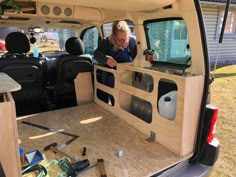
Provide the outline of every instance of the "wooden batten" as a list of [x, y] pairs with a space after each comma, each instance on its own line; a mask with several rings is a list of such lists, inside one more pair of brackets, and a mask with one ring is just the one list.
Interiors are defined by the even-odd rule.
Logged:
[[7, 93], [3, 93], [4, 98], [4, 102], [0, 102], [0, 140], [1, 144], [0, 151], [0, 161], [2, 165], [4, 172], [7, 177], [16, 177], [21, 176], [20, 169], [20, 158], [19, 154], [18, 137], [18, 132], [16, 124], [15, 108], [15, 104], [13, 99], [10, 93], [8, 91]]
[[20, 159], [19, 153], [18, 138], [18, 131], [16, 123], [15, 103], [12, 96], [11, 96], [10, 92], [19, 90], [22, 87], [5, 73], [0, 73], [0, 97], [1, 95], [0, 104], [0, 144], [1, 142], [0, 149], [0, 161], [3, 168], [4, 172], [7, 177], [16, 177], [21, 176]]
[[[98, 99], [95, 94], [95, 102], [106, 109], [113, 113], [139, 130], [143, 132], [149, 137], [151, 131], [156, 133], [156, 141], [169, 149], [179, 155], [182, 156], [193, 152], [193, 148], [195, 140], [197, 124], [203, 89], [203, 84], [204, 78], [202, 75], [196, 76], [179, 76], [143, 68], [135, 67], [130, 64], [119, 64], [116, 70], [106, 68], [98, 66], [95, 66], [95, 78], [97, 69], [108, 71], [113, 73], [115, 77], [115, 88], [112, 89], [95, 81], [95, 90], [100, 89], [113, 95], [115, 99], [115, 105], [111, 106]], [[159, 114], [157, 107], [158, 89], [158, 84], [161, 79], [165, 79], [173, 81], [177, 86], [178, 90], [177, 93], [176, 112], [176, 116], [174, 120], [169, 120]], [[138, 118], [129, 112], [127, 111], [132, 98], [119, 94], [121, 93], [126, 93], [141, 98], [150, 102], [152, 106], [152, 122], [149, 124]], [[137, 72], [147, 74], [152, 76], [154, 84], [152, 92], [147, 92], [134, 87], [129, 83], [132, 76], [132, 72]], [[128, 108], [125, 110], [121, 108]]]

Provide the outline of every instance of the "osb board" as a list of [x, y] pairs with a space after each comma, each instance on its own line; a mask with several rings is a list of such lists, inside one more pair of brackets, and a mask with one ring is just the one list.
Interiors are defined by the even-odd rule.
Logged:
[[4, 73], [0, 73], [0, 93], [11, 92], [16, 91], [21, 89], [21, 85], [19, 84], [6, 74]]
[[[115, 100], [115, 106], [113, 107], [108, 105], [95, 97], [95, 102], [119, 117], [133, 126], [143, 132], [147, 135], [152, 131], [156, 133], [156, 141], [163, 145], [167, 148], [181, 156], [185, 156], [185, 155], [193, 152], [197, 123], [201, 101], [202, 96], [204, 76], [194, 76], [184, 77], [156, 71], [146, 69], [142, 68], [134, 67], [130, 64], [119, 64], [116, 70], [104, 68], [105, 71], [109, 71], [113, 73], [115, 77], [115, 87], [116, 88], [112, 89], [99, 83], [95, 82], [95, 90], [98, 88], [110, 93], [114, 96]], [[160, 115], [157, 109], [158, 97], [158, 84], [161, 79], [167, 79], [175, 82], [178, 89], [177, 94], [176, 117], [173, 121], [167, 119]], [[150, 102], [152, 106], [152, 122], [149, 124], [143, 121], [126, 111], [120, 107], [127, 107], [127, 105], [123, 106], [119, 106], [126, 104], [128, 97], [124, 98], [119, 96], [119, 92], [124, 92], [138, 97]], [[153, 77], [154, 86], [152, 92], [148, 92], [135, 88], [128, 84], [123, 84], [129, 81], [123, 80], [125, 74], [130, 75], [131, 73], [130, 71], [134, 72], [138, 72], [147, 74]], [[98, 69], [103, 69], [103, 67], [95, 66], [95, 72], [97, 68]]]
[[9, 92], [4, 94], [5, 98], [5, 102], [1, 102], [0, 105], [0, 143], [1, 141], [0, 150], [0, 161], [1, 163], [6, 176], [9, 177], [15, 177], [20, 176], [20, 163], [18, 151], [18, 145], [17, 141], [18, 137], [18, 132], [16, 124], [15, 111], [14, 102], [12, 97]]
[[[44, 147], [56, 141], [60, 145], [71, 139], [69, 137], [58, 133], [47, 136], [48, 132], [44, 130], [21, 123], [22, 120], [59, 130], [78, 135], [78, 139], [67, 146], [63, 151], [73, 157], [81, 159], [88, 158], [91, 164], [95, 164], [98, 158], [104, 158], [107, 176], [112, 177], [140, 177], [149, 176], [165, 168], [177, 163], [187, 157], [182, 158], [156, 142], [147, 142], [146, 140], [148, 137], [119, 118], [94, 103], [91, 104], [83, 105], [76, 107], [43, 113], [36, 115], [22, 117], [18, 119], [19, 136], [21, 141], [20, 146], [26, 151], [34, 149], [38, 149], [42, 151]], [[80, 175], [82, 177], [96, 177], [100, 176], [98, 165], [87, 172]], [[49, 151], [43, 152], [46, 159], [50, 161], [55, 156]], [[87, 155], [83, 158], [81, 153], [83, 147], [87, 147]], [[118, 150], [123, 150], [124, 155], [119, 158], [116, 154]], [[46, 136], [40, 138], [40, 135]]]

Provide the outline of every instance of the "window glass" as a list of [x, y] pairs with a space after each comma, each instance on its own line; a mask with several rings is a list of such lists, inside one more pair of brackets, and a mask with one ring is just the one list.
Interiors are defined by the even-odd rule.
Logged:
[[102, 27], [102, 31], [104, 35], [104, 37], [106, 37], [110, 35], [111, 33], [112, 27], [112, 23], [105, 23], [107, 24], [103, 24]]
[[[236, 34], [236, 11], [229, 11], [228, 13], [225, 29], [225, 34]], [[221, 11], [220, 24], [220, 28], [218, 32], [220, 34], [221, 29], [222, 27], [224, 15], [225, 12], [223, 11]]]
[[189, 65], [191, 57], [191, 55], [188, 37], [187, 29], [184, 20], [180, 19], [167, 19], [169, 20], [159, 21], [148, 21], [144, 23], [145, 25], [147, 39], [148, 41], [149, 49], [153, 49], [155, 53], [155, 61], [177, 64], [184, 64]]
[[61, 51], [65, 51], [65, 44], [68, 38], [73, 37], [77, 36], [76, 35], [76, 31], [75, 30], [65, 29], [51, 29], [51, 30], [57, 38], [55, 40], [59, 42], [59, 47]]
[[98, 45], [98, 31], [96, 27], [92, 27], [94, 28], [90, 28], [85, 31], [84, 32], [82, 38], [84, 45], [85, 49], [85, 53], [88, 54], [93, 55], [94, 52]]
[[[42, 32], [38, 32], [30, 30], [32, 27], [28, 29], [28, 27], [1, 27], [0, 30], [0, 41], [2, 45], [2, 49], [0, 53], [1, 55], [1, 52], [7, 52], [5, 48], [5, 39], [8, 34], [12, 32], [21, 32], [25, 34], [28, 38], [30, 42], [31, 47], [30, 52], [32, 52], [33, 47], [37, 45], [39, 47], [39, 51], [42, 53], [57, 52], [65, 52], [65, 43], [68, 38], [76, 36], [76, 32], [77, 31], [68, 29], [48, 28], [42, 28]], [[32, 38], [36, 38], [36, 41], [32, 40]]]

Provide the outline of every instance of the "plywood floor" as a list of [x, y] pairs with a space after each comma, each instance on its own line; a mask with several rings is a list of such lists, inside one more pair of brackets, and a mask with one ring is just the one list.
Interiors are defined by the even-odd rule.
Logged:
[[[64, 152], [78, 160], [88, 158], [91, 164], [95, 164], [98, 159], [103, 158], [105, 162], [105, 168], [108, 177], [142, 177], [152, 175], [164, 168], [172, 165], [180, 161], [181, 157], [173, 153], [166, 148], [155, 142], [146, 142], [147, 136], [129, 125], [125, 122], [94, 103], [87, 105], [43, 113], [29, 116], [21, 117], [17, 119], [20, 143], [20, 147], [24, 149], [25, 152], [35, 149], [40, 150], [43, 154], [45, 159], [44, 164], [48, 163], [55, 158], [59, 158], [50, 151], [43, 152], [44, 147], [54, 142], [57, 142], [59, 146], [65, 143], [72, 138], [69, 136], [57, 133], [49, 133], [49, 131], [25, 124], [21, 121], [25, 121], [66, 132], [74, 134], [80, 137], [63, 149]], [[98, 166], [95, 167], [78, 176], [82, 177], [99, 177], [100, 175]], [[119, 158], [116, 154], [118, 150], [123, 150], [123, 156]], [[83, 147], [86, 147], [87, 151], [87, 155], [83, 157], [82, 152]], [[55, 171], [54, 174], [48, 175], [54, 177], [55, 177]]]

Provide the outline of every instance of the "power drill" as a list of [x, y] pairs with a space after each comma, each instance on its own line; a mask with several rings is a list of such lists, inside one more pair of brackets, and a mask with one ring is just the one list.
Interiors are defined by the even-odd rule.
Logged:
[[90, 164], [89, 160], [88, 159], [82, 160], [72, 164], [68, 161], [70, 160], [64, 159], [60, 159], [58, 162], [58, 166], [66, 173], [67, 177], [76, 177], [77, 173], [78, 173], [82, 170], [89, 166]]
[[63, 171], [64, 172], [66, 173], [67, 177], [75, 177], [77, 176], [76, 171], [72, 166], [68, 160], [64, 158], [62, 160], [61, 158], [58, 162], [58, 165]]

